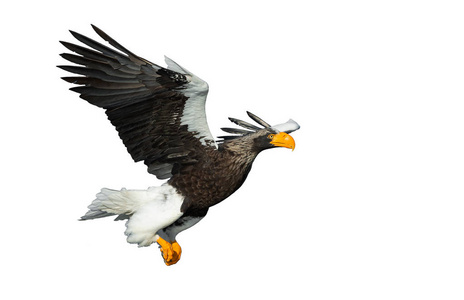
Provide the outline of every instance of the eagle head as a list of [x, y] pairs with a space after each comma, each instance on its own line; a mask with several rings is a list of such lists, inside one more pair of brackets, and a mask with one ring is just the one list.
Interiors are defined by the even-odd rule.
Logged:
[[289, 133], [299, 129], [300, 127], [296, 122], [291, 119], [284, 123], [272, 126], [255, 115], [249, 112], [247, 112], [251, 119], [252, 119], [265, 128], [262, 128], [244, 121], [233, 118], [229, 118], [230, 121], [246, 129], [230, 128], [220, 128], [224, 131], [235, 135], [221, 136], [219, 137], [226, 141], [244, 137], [252, 140], [253, 147], [256, 152], [277, 147], [283, 147], [295, 150], [295, 142], [293, 138]]
[[270, 149], [277, 147], [283, 147], [288, 148], [294, 150], [295, 146], [295, 142], [292, 136], [285, 132], [280, 132], [271, 128], [267, 129], [263, 129], [262, 132], [257, 132], [257, 136], [255, 136], [253, 141], [255, 149], [259, 152], [263, 150]]

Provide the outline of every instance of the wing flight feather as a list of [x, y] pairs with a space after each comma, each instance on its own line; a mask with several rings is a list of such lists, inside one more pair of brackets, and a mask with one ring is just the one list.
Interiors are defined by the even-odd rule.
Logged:
[[205, 111], [205, 103], [209, 86], [202, 80], [166, 57], [167, 68], [161, 67], [132, 53], [97, 27], [92, 25], [97, 34], [111, 45], [114, 49], [78, 33], [71, 31], [72, 36], [90, 48], [66, 42], [60, 42], [75, 54], [65, 53], [60, 56], [76, 65], [59, 67], [78, 76], [62, 77], [65, 81], [79, 85], [70, 89], [80, 94], [80, 97], [92, 104], [105, 109], [109, 119], [116, 128], [129, 153], [135, 161], [143, 161], [148, 167], [148, 172], [162, 179], [166, 179], [181, 171], [183, 166], [197, 163], [207, 151], [217, 150], [217, 146], [208, 128]]

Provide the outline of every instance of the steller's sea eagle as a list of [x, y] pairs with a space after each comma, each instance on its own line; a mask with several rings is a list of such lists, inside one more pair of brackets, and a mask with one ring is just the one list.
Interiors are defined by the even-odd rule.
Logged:
[[98, 28], [92, 25], [97, 34], [116, 49], [108, 47], [76, 32], [70, 31], [73, 36], [89, 48], [66, 42], [61, 42], [65, 47], [76, 54], [62, 53], [63, 58], [79, 66], [58, 66], [67, 71], [82, 76], [62, 77], [65, 81], [79, 85], [70, 89], [80, 94], [81, 98], [105, 110], [109, 120], [116, 128], [125, 146], [135, 162], [144, 161], [148, 168], [148, 172], [160, 179], [170, 179], [160, 187], [151, 187], [146, 190], [114, 190], [103, 188], [98, 194], [81, 220], [86, 220], [117, 215], [116, 220], [126, 220], [127, 242], [147, 246], [155, 242], [159, 244], [164, 262], [168, 265], [178, 263], [182, 251], [176, 240], [176, 235], [196, 224], [206, 215], [209, 208], [227, 198], [243, 184], [257, 155], [263, 150], [278, 147], [295, 148], [295, 141], [288, 133], [299, 129], [299, 125], [291, 119], [285, 123], [272, 126], [248, 111], [248, 116], [262, 127], [233, 118], [228, 119], [243, 128], [221, 128], [232, 135], [221, 136], [216, 142], [208, 127], [205, 111], [205, 103], [208, 91], [207, 83], [166, 57], [167, 69], [157, 65], [132, 53]]

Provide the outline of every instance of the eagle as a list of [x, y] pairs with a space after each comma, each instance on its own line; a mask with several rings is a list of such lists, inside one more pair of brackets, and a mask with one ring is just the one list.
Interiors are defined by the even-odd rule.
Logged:
[[116, 220], [126, 220], [126, 230], [127, 242], [143, 247], [157, 242], [166, 265], [173, 265], [181, 259], [181, 248], [175, 238], [178, 234], [196, 224], [207, 214], [209, 207], [218, 204], [236, 191], [244, 183], [255, 159], [261, 151], [278, 147], [295, 149], [295, 140], [288, 134], [300, 128], [292, 119], [284, 123], [272, 126], [254, 114], [246, 112], [257, 125], [234, 118], [228, 119], [241, 128], [220, 128], [228, 134], [214, 139], [208, 127], [205, 109], [205, 103], [209, 84], [165, 56], [166, 68], [162, 67], [134, 54], [97, 27], [92, 25], [96, 33], [110, 45], [105, 45], [74, 31], [69, 31], [76, 39], [86, 46], [60, 41], [63, 46], [73, 53], [62, 53], [61, 57], [74, 64], [57, 66], [73, 75], [61, 79], [76, 85], [70, 89], [91, 104], [104, 109], [109, 120], [117, 130], [122, 141], [135, 162], [143, 161], [147, 167], [147, 171], [162, 180], [168, 180], [160, 186], [150, 187], [146, 190], [114, 189], [103, 188], [88, 207], [88, 211], [80, 220], [87, 220], [116, 215]]

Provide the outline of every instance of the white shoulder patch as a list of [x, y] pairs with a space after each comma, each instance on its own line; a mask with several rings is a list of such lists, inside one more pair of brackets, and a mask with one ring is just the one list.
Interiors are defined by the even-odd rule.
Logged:
[[298, 123], [291, 119], [290, 119], [285, 123], [284, 123], [272, 126], [271, 128], [278, 131], [283, 132], [289, 133], [295, 131], [299, 129], [300, 127]]
[[185, 104], [184, 110], [181, 119], [181, 125], [187, 125], [188, 131], [195, 132], [195, 137], [199, 139], [202, 145], [211, 145], [217, 148], [217, 145], [208, 127], [205, 107], [206, 99], [209, 89], [208, 84], [204, 81], [181, 66], [169, 58], [165, 56], [165, 60], [169, 69], [186, 75], [189, 82], [186, 86], [186, 89], [182, 91], [188, 99]]
[[171, 59], [166, 56], [165, 55], [165, 60], [168, 69], [179, 73], [184, 74], [192, 75], [189, 71], [182, 67]]

